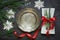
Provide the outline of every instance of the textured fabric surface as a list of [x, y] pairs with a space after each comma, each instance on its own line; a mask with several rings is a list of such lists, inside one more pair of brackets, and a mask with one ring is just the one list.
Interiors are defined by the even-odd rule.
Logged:
[[[44, 2], [45, 9], [46, 8], [56, 8], [55, 11], [54, 17], [55, 15], [56, 17], [55, 25], [56, 33], [55, 35], [50, 35], [50, 37], [49, 38], [44, 35], [42, 35], [39, 31], [38, 38], [37, 36], [36, 40], [60, 40], [60, 0], [43, 0]], [[12, 32], [12, 34], [9, 34], [9, 36], [6, 35], [6, 31], [4, 29], [3, 31], [3, 26], [1, 22], [0, 23], [0, 32], [2, 33], [0, 37], [0, 40], [29, 40], [29, 38], [25, 37], [21, 39], [14, 36]], [[28, 1], [32, 3], [31, 4], [27, 6], [24, 6], [24, 4], [21, 8], [21, 9], [27, 7], [34, 8], [34, 1], [37, 1], [35, 0], [30, 0]], [[15, 31], [19, 32], [19, 34], [23, 32], [17, 28], [16, 23], [14, 23], [14, 27], [13, 30], [17, 30]], [[39, 10], [36, 8], [35, 9], [39, 12], [40, 18], [41, 16], [41, 10]], [[20, 9], [17, 9], [18, 12]], [[35, 32], [30, 33], [33, 34]], [[23, 2], [24, 2], [24, 1], [23, 0]]]

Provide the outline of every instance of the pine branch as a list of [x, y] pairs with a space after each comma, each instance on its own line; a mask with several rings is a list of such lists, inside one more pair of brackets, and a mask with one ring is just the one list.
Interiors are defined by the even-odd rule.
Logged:
[[[46, 9], [45, 12], [45, 14], [43, 15], [47, 16], [47, 19], [50, 19], [51, 15], [50, 14], [50, 8], [49, 11], [49, 15]], [[46, 24], [46, 29], [49, 29], [50, 25], [50, 23], [48, 21]]]
[[17, 4], [16, 5], [18, 4], [15, 2], [19, 2], [19, 4], [23, 4], [23, 2], [18, 0], [8, 0], [6, 1], [0, 0], [0, 9], [4, 8], [5, 7], [11, 5], [9, 6]]
[[5, 21], [7, 18], [6, 14], [8, 13], [4, 10], [0, 10], [0, 21], [5, 22]]
[[0, 0], [0, 21], [5, 22], [5, 21], [7, 18], [6, 14], [9, 14], [2, 8], [7, 7], [8, 7], [15, 10], [18, 8], [16, 7], [19, 7], [24, 4], [22, 1], [18, 0], [7, 0], [3, 1], [5, 0]]

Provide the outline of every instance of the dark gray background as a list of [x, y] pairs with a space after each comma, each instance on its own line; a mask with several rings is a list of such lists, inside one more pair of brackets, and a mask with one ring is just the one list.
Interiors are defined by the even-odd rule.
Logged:
[[[50, 37], [49, 38], [44, 35], [42, 35], [39, 31], [38, 38], [37, 36], [36, 40], [60, 40], [60, 0], [43, 0], [44, 2], [45, 9], [46, 8], [55, 8], [55, 12], [54, 16], [56, 17], [55, 25], [56, 33], [55, 35], [50, 35]], [[2, 32], [1, 36], [0, 37], [1, 40], [29, 40], [29, 38], [25, 37], [21, 39], [16, 37], [12, 34], [9, 34], [9, 36], [6, 35], [6, 31], [4, 29], [3, 31], [3, 26], [1, 22], [0, 23], [0, 32]], [[33, 8], [37, 10], [39, 12], [40, 18], [41, 16], [41, 10], [39, 10], [36, 8], [34, 8], [34, 1], [37, 1], [35, 0], [30, 0], [27, 2], [31, 2], [31, 4], [27, 6], [24, 6], [24, 4], [21, 8], [21, 9], [27, 7]], [[22, 31], [18, 29], [15, 22], [14, 21], [14, 26], [13, 30], [15, 30], [20, 33], [22, 33]], [[17, 13], [20, 9], [19, 7], [17, 10]], [[33, 31], [31, 34], [34, 33]], [[24, 2], [24, 1], [23, 0], [23, 2]]]

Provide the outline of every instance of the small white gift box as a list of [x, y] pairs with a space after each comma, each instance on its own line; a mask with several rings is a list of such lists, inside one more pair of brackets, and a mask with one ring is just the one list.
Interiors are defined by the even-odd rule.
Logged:
[[[55, 8], [42, 8], [42, 16], [43, 16], [47, 18], [47, 16], [45, 15], [46, 11], [48, 16], [50, 15], [50, 18], [53, 18], [54, 14]], [[41, 29], [41, 34], [46, 34], [46, 33], [48, 29], [46, 29], [46, 24], [42, 26]], [[49, 29], [49, 34], [55, 34], [55, 26], [54, 29], [50, 30]]]

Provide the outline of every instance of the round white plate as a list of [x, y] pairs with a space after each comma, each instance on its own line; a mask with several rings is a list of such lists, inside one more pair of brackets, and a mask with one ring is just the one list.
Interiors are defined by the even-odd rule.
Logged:
[[30, 32], [35, 31], [38, 27], [40, 23], [39, 16], [36, 10], [35, 10], [31, 8], [26, 8], [22, 10], [18, 13], [17, 13], [16, 17], [16, 21], [19, 28], [20, 29], [25, 32]]

